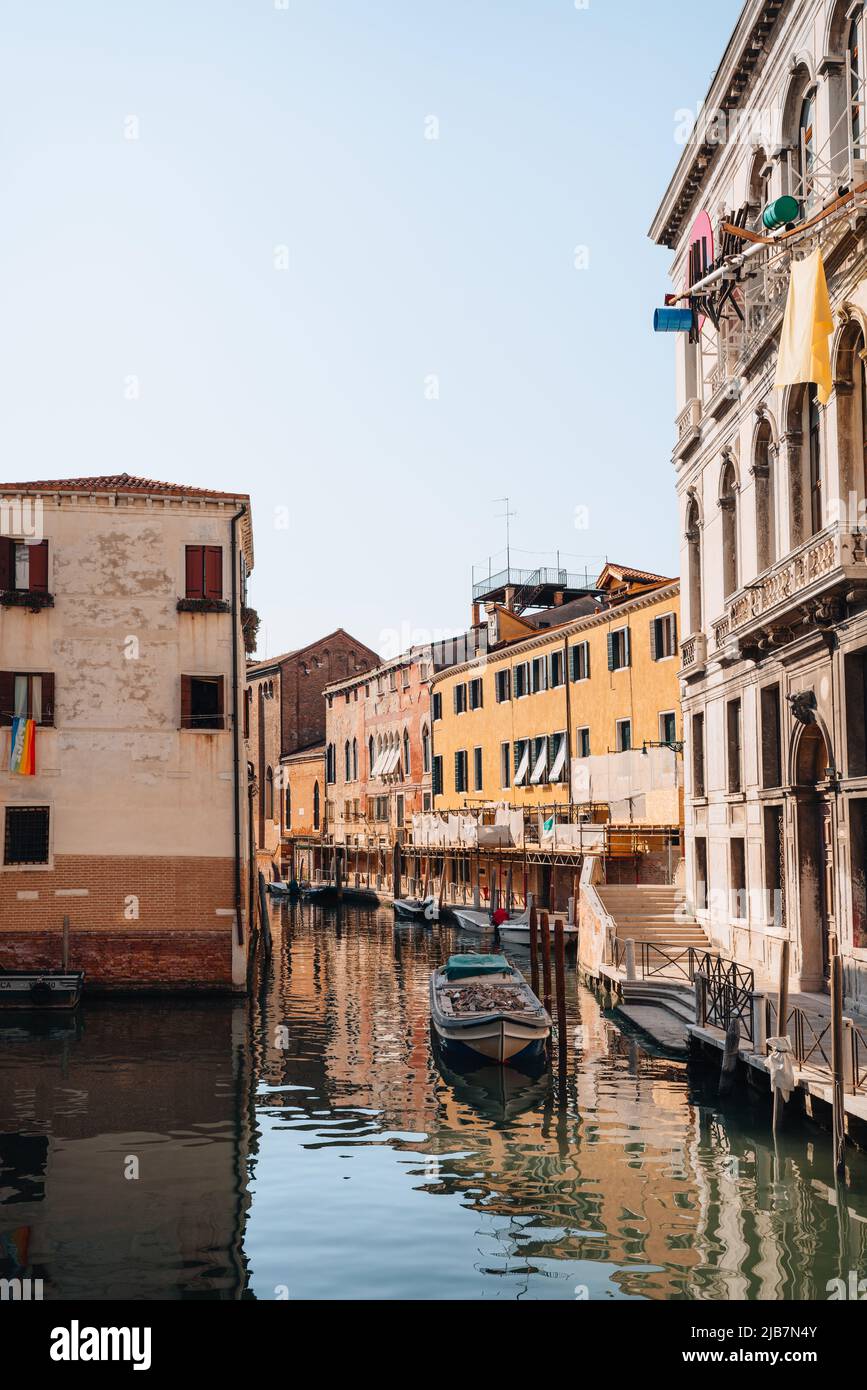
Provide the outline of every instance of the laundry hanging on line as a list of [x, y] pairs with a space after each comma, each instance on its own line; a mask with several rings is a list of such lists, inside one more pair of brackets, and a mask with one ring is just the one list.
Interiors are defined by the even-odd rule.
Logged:
[[778, 355], [775, 387], [813, 382], [817, 387], [818, 401], [824, 405], [828, 401], [832, 388], [829, 338], [834, 326], [821, 250], [817, 247], [809, 257], [791, 264], [790, 281]]

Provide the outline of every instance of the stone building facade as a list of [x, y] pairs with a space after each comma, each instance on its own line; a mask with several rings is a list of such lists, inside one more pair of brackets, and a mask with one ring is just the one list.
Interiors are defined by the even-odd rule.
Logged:
[[[86, 971], [86, 988], [242, 990], [246, 987], [248, 853], [246, 771], [239, 717], [244, 676], [243, 607], [253, 556], [249, 498], [245, 497], [122, 475], [0, 486], [0, 963], [11, 969], [59, 966], [63, 918], [70, 919], [70, 965]], [[35, 774], [9, 770], [14, 718], [34, 721]]]
[[[677, 413], [674, 454], [681, 550], [683, 634], [681, 671], [685, 735], [687, 887], [690, 902], [719, 950], [775, 979], [783, 940], [789, 939], [793, 988], [822, 990], [833, 950], [843, 952], [847, 998], [867, 1004], [867, 705], [867, 567], [863, 529], [867, 427], [867, 212], [862, 194], [778, 247], [736, 239], [742, 253], [718, 327], [702, 315], [699, 343], [679, 334], [676, 343]], [[719, 256], [722, 222], [736, 220], [761, 235], [763, 208], [784, 194], [798, 200], [794, 226], [817, 216], [843, 192], [867, 179], [864, 120], [865, 16], [861, 4], [752, 0], [744, 8], [652, 226], [651, 237], [674, 252], [670, 278], [676, 294], [695, 281], [689, 269]], [[822, 252], [835, 321], [830, 343], [833, 390], [825, 405], [811, 383], [775, 388], [777, 353], [792, 261], [819, 246]]]

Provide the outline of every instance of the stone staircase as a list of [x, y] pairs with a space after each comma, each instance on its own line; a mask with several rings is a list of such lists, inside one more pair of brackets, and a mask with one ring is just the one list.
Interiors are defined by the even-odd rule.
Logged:
[[[710, 943], [702, 926], [684, 910], [682, 891], [673, 886], [657, 885], [596, 885], [596, 893], [615, 926], [617, 939], [621, 944], [630, 937], [636, 944], [637, 980], [621, 982], [622, 1003], [628, 1017], [667, 1044], [672, 1051], [685, 1051], [685, 1025], [695, 1021], [694, 988], [688, 979], [689, 959], [686, 949], [710, 950]], [[668, 1026], [660, 1020], [660, 1009], [670, 1020]], [[647, 949], [642, 953], [642, 943], [647, 943]]]
[[599, 899], [616, 926], [616, 934], [619, 942], [631, 938], [637, 943], [645, 941], [654, 945], [686, 948], [709, 949], [709, 942], [703, 927], [684, 910], [682, 891], [674, 886], [644, 884], [640, 885], [598, 884], [596, 889]]

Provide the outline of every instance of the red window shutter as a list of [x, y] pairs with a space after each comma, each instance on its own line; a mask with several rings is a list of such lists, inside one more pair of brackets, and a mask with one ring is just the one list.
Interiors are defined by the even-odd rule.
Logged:
[[224, 678], [221, 674], [217, 680], [217, 717], [214, 724], [214, 728], [221, 729], [225, 728]]
[[221, 600], [223, 595], [222, 572], [222, 548], [218, 546], [206, 546], [204, 550], [204, 597], [210, 599]]
[[48, 586], [48, 541], [44, 540], [34, 545], [29, 546], [29, 587], [31, 591], [47, 592]]
[[42, 683], [42, 726], [54, 726], [55, 688], [55, 673], [49, 673], [41, 673]]
[[14, 710], [14, 672], [0, 671], [0, 726], [11, 726]]
[[204, 598], [204, 563], [202, 546], [186, 546], [186, 598]]
[[0, 541], [0, 591], [10, 590], [14, 588], [15, 556], [14, 543], [10, 538], [2, 537]]
[[191, 679], [190, 675], [181, 675], [181, 727], [186, 728], [190, 727], [192, 714]]

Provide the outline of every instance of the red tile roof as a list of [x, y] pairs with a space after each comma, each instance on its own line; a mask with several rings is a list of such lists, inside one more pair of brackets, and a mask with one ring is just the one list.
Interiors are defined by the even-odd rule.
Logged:
[[190, 485], [157, 481], [123, 473], [114, 475], [0, 484], [0, 492], [28, 493], [33, 492], [66, 492], [87, 493], [102, 492], [176, 496], [180, 497], [248, 500], [249, 494], [242, 492], [222, 492]]

